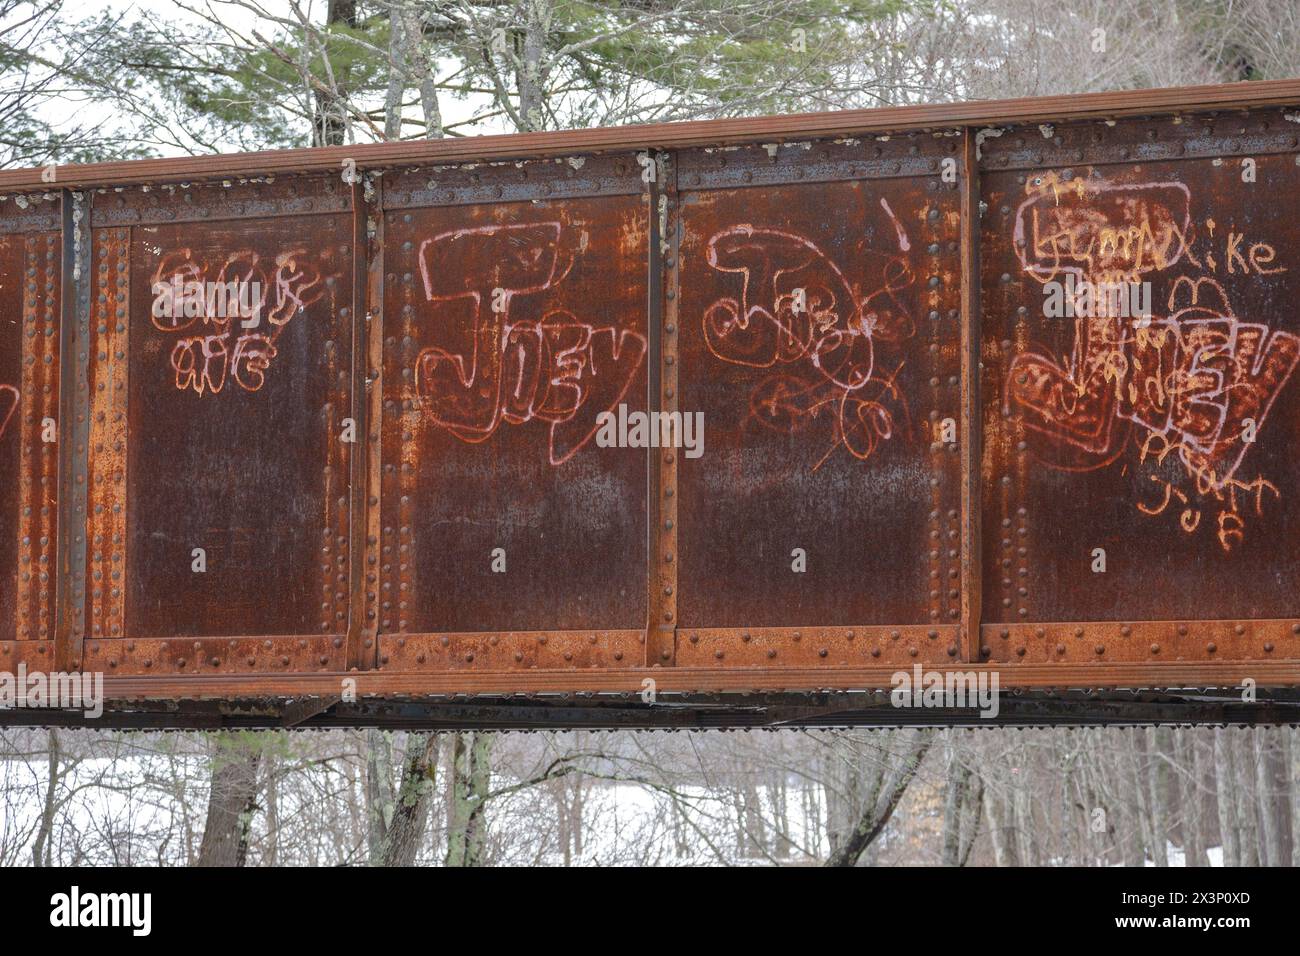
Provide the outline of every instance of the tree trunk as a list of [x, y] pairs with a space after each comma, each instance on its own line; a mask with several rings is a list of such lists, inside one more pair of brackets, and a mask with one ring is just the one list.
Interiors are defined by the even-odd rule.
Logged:
[[267, 832], [265, 865], [269, 867], [279, 866], [280, 821], [279, 804], [279, 775], [277, 765], [276, 750], [270, 750], [263, 758], [263, 776], [265, 783], [266, 828]]
[[1300, 734], [1294, 726], [1283, 731], [1287, 742], [1285, 756], [1289, 790], [1291, 795], [1292, 843], [1292, 865], [1300, 865], [1300, 788], [1293, 785], [1297, 775], [1297, 761], [1300, 757]]
[[1189, 780], [1183, 789], [1183, 806], [1186, 814], [1183, 823], [1185, 858], [1185, 867], [1203, 867], [1209, 864], [1207, 852], [1207, 829], [1205, 822], [1207, 815], [1207, 790], [1204, 783], [1204, 762], [1201, 756], [1200, 729], [1192, 728], [1181, 733], [1183, 757], [1181, 761], [1188, 771]]
[[256, 739], [223, 733], [216, 736], [206, 822], [196, 865], [204, 867], [238, 867], [244, 865], [252, 817], [256, 808], [257, 776], [261, 753], [260, 742]]
[[412, 7], [404, 6], [400, 14], [403, 21], [404, 49], [409, 75], [418, 77], [418, 85], [426, 139], [439, 139], [445, 136], [437, 88], [436, 61], [430, 54], [423, 38], [423, 23], [419, 13]]
[[995, 864], [1000, 867], [1018, 866], [1020, 861], [1012, 827], [1009, 802], [1003, 789], [986, 794], [984, 809], [994, 853]]
[[1285, 737], [1279, 728], [1255, 728], [1258, 801], [1261, 826], [1261, 863], [1274, 867], [1290, 866], [1292, 854], [1291, 784], [1288, 755], [1284, 752]]
[[435, 733], [409, 733], [407, 740], [407, 749], [395, 807], [386, 829], [379, 858], [379, 865], [388, 867], [413, 865], [426, 830], [429, 802], [434, 792], [438, 751], [438, 738]]
[[951, 758], [949, 765], [945, 790], [943, 825], [942, 862], [944, 866], [958, 866], [961, 857], [964, 810], [967, 800], [971, 774], [969, 769], [958, 762], [950, 747]]
[[[341, 71], [336, 70], [333, 75], [334, 89], [314, 89], [313, 94], [314, 101], [313, 146], [343, 145], [346, 141], [348, 125], [344, 107], [348, 94], [346, 78]], [[330, 27], [342, 25], [357, 27], [356, 0], [328, 0], [326, 18], [327, 36]]]
[[1247, 729], [1239, 729], [1228, 738], [1233, 752], [1237, 773], [1232, 789], [1238, 824], [1238, 848], [1241, 866], [1251, 867], [1260, 866], [1259, 845], [1259, 825], [1258, 808], [1255, 790], [1256, 773], [1253, 741], [1251, 732]]
[[521, 131], [540, 131], [546, 122], [543, 113], [546, 43], [550, 22], [549, 0], [526, 0], [526, 10], [523, 37], [523, 48], [517, 75], [517, 85], [519, 97], [519, 118], [522, 125]]
[[403, 13], [404, 3], [399, 3], [389, 7], [389, 17], [388, 80], [384, 102], [384, 138], [388, 141], [398, 141], [401, 137], [402, 104], [410, 72], [410, 63], [408, 55], [409, 43], [407, 35], [408, 20]]
[[781, 769], [771, 772], [769, 786], [773, 808], [774, 848], [774, 855], [781, 859], [788, 859], [793, 849], [793, 843], [790, 838], [788, 806], [788, 789], [785, 771]]
[[1168, 867], [1168, 810], [1165, 774], [1164, 750], [1160, 731], [1165, 728], [1146, 728], [1140, 739], [1144, 741], [1144, 752], [1141, 756], [1139, 765], [1144, 769], [1143, 780], [1146, 785], [1146, 805], [1151, 854], [1157, 867]]
[[564, 779], [571, 782], [572, 792], [569, 813], [569, 830], [572, 841], [573, 854], [580, 859], [585, 851], [585, 798], [589, 784], [582, 774], [577, 774]]
[[979, 832], [984, 796], [984, 784], [982, 779], [976, 775], [974, 787], [967, 787], [966, 806], [962, 813], [963, 823], [960, 829], [961, 836], [957, 866], [963, 867], [967, 865]]
[[933, 740], [930, 732], [922, 731], [916, 733], [909, 742], [909, 749], [896, 766], [880, 773], [875, 791], [865, 803], [861, 816], [826, 863], [827, 866], [843, 867], [854, 866], [868, 846], [879, 837], [915, 776], [923, 759]]
[[61, 781], [61, 747], [57, 731], [52, 728], [47, 731], [47, 783], [39, 825], [32, 844], [32, 853], [33, 865], [37, 867], [51, 866], [52, 858], [52, 833], [55, 813], [57, 806], [57, 794]]
[[383, 856], [383, 847], [394, 812], [396, 799], [393, 792], [392, 775], [392, 736], [386, 731], [371, 728], [364, 731], [364, 741], [366, 756], [365, 794], [368, 858], [373, 864], [379, 864]]
[[758, 859], [766, 859], [768, 855], [768, 840], [759, 792], [749, 777], [742, 792], [743, 822], [747, 847], [747, 856]]
[[1039, 862], [1038, 830], [1033, 812], [1033, 798], [1030, 792], [1031, 783], [1023, 772], [1012, 792], [1013, 838], [1017, 842], [1019, 858], [1024, 866], [1037, 866]]
[[480, 732], [453, 734], [448, 787], [448, 846], [445, 864], [450, 867], [471, 867], [484, 865], [487, 835], [484, 817], [490, 784], [490, 760], [492, 740], [489, 734]]
[[1239, 866], [1241, 858], [1239, 840], [1239, 832], [1234, 795], [1236, 779], [1231, 742], [1226, 728], [1215, 728], [1214, 733], [1214, 765], [1222, 854], [1222, 866], [1227, 867]]

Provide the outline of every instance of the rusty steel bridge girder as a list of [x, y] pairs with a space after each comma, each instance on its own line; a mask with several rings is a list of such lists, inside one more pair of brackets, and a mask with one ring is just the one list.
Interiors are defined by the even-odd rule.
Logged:
[[[908, 723], [906, 718], [817, 696], [887, 690], [898, 671], [969, 671], [1032, 695], [1022, 717], [1123, 722], [1127, 688], [1166, 688], [1130, 720], [1291, 720], [1300, 662], [1300, 479], [1290, 453], [1300, 421], [1300, 327], [1288, 306], [1299, 299], [1300, 83], [1288, 82], [509, 137], [470, 142], [259, 154], [60, 168], [54, 188], [24, 170], [0, 176], [0, 470], [12, 492], [0, 507], [0, 670], [103, 672], [111, 723], [187, 727], [253, 710], [292, 723], [472, 724], [473, 706], [443, 714], [447, 700], [484, 696], [483, 726], [541, 726], [554, 694], [667, 695], [679, 716], [660, 720], [651, 707], [590, 708], [555, 725], [684, 725], [794, 722]], [[602, 412], [620, 429], [667, 416], [703, 447], [605, 447]], [[1183, 689], [1242, 685], [1272, 689], [1253, 719]], [[744, 695], [763, 692], [763, 716], [745, 715]], [[40, 714], [0, 711], [0, 722], [39, 722]]]

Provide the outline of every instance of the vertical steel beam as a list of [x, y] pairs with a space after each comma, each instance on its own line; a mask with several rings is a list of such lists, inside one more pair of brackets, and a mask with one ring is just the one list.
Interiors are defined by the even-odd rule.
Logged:
[[365, 595], [363, 637], [373, 643], [372, 663], [377, 663], [379, 652], [379, 632], [381, 550], [382, 436], [384, 333], [384, 268], [385, 262], [383, 196], [383, 180], [376, 174], [370, 181], [372, 193], [367, 212], [368, 262], [366, 306], [365, 316], [367, 325], [365, 365], [366, 371], [365, 385], [370, 417], [366, 429], [367, 450], [365, 550], [364, 567]]
[[961, 257], [961, 412], [960, 431], [961, 467], [961, 607], [962, 637], [959, 648], [965, 660], [980, 661], [982, 583], [982, 549], [981, 526], [982, 411], [980, 391], [980, 352], [981, 348], [979, 246], [980, 214], [980, 185], [975, 131], [968, 127], [963, 132], [963, 158], [960, 187]]
[[57, 430], [58, 456], [58, 512], [54, 622], [56, 666], [70, 671], [81, 667], [85, 630], [86, 517], [89, 422], [90, 287], [92, 278], [90, 217], [91, 195], [64, 189], [62, 196], [62, 248], [63, 256], [60, 331], [60, 388]]
[[378, 466], [378, 439], [380, 410], [377, 404], [381, 399], [377, 372], [372, 375], [371, 337], [382, 348], [382, 331], [373, 329], [370, 293], [371, 265], [369, 225], [372, 211], [368, 181], [362, 176], [351, 185], [352, 208], [351, 385], [351, 416], [354, 422], [356, 440], [349, 449], [349, 592], [346, 664], [349, 670], [374, 668], [378, 645], [373, 625], [376, 613], [373, 600], [377, 584], [376, 553], [378, 510], [369, 503], [378, 493], [377, 479], [372, 485], [372, 473]]
[[[677, 410], [679, 348], [677, 330], [678, 288], [680, 242], [675, 153], [657, 153], [650, 156], [654, 176], [650, 184], [650, 225], [648, 293], [648, 412]], [[677, 623], [677, 544], [676, 502], [677, 448], [649, 448], [648, 622], [646, 640], [646, 666], [671, 665], [675, 659], [675, 635]]]

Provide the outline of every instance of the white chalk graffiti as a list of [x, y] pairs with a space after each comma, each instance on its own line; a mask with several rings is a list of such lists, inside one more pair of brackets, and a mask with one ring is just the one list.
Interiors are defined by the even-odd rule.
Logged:
[[[261, 390], [268, 369], [277, 354], [276, 343], [287, 323], [325, 295], [327, 283], [313, 257], [300, 248], [283, 251], [270, 261], [249, 250], [235, 252], [216, 267], [195, 258], [191, 249], [183, 248], [164, 255], [150, 282], [157, 299], [150, 318], [158, 331], [181, 335], [172, 348], [170, 359], [177, 390], [191, 389], [200, 395], [221, 393], [229, 377], [246, 392]], [[219, 303], [248, 303], [248, 308], [219, 307], [212, 290], [224, 290]], [[267, 332], [253, 332], [265, 319]]]
[[493, 435], [502, 421], [518, 426], [536, 419], [549, 424], [549, 462], [557, 466], [569, 460], [594, 437], [598, 427], [598, 413], [617, 407], [645, 359], [646, 338], [632, 330], [592, 324], [565, 310], [546, 310], [538, 320], [518, 320], [512, 314], [517, 297], [544, 293], [564, 280], [574, 262], [563, 242], [560, 222], [457, 229], [422, 241], [419, 250], [419, 265], [427, 301], [435, 305], [433, 327], [439, 343], [422, 349], [415, 363], [416, 389], [426, 421], [469, 443], [483, 442]]
[[[864, 293], [812, 241], [795, 233], [743, 224], [721, 230], [708, 241], [707, 261], [713, 269], [742, 277], [739, 296], [722, 295], [705, 309], [702, 319], [707, 348], [717, 359], [734, 364], [781, 370], [760, 382], [750, 395], [751, 416], [766, 427], [783, 432], [801, 431], [827, 412], [832, 423], [831, 445], [813, 467], [818, 468], [840, 446], [862, 461], [897, 432], [897, 416], [907, 411], [895, 381], [902, 362], [883, 368], [877, 357], [879, 343], [899, 343], [915, 334], [912, 319], [899, 297], [914, 281], [906, 257], [863, 249], [855, 259], [855, 278], [868, 286]], [[897, 228], [901, 249], [909, 248], [905, 232], [884, 203]]]

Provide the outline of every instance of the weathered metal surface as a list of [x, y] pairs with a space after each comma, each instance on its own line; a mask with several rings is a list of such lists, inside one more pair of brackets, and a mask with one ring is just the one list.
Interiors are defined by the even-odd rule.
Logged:
[[[539, 157], [585, 156], [607, 152], [655, 149], [682, 149], [742, 143], [764, 143], [964, 127], [978, 128], [1010, 124], [1046, 124], [1083, 117], [1109, 118], [1248, 107], [1293, 108], [1300, 100], [1300, 80], [1289, 79], [1163, 89], [1123, 90], [1102, 93], [963, 102], [778, 116], [753, 117], [546, 132], [265, 151], [232, 156], [214, 155], [62, 166], [56, 169], [57, 182], [78, 187], [93, 187], [258, 177], [306, 172], [335, 173], [349, 160], [364, 169], [399, 168], [415, 165], [521, 160]], [[42, 191], [47, 188], [45, 168], [0, 171], [0, 190]]]
[[245, 175], [232, 175], [209, 182], [166, 184], [152, 188], [96, 190], [91, 218], [92, 227], [160, 225], [170, 223], [247, 220], [325, 213], [347, 213], [351, 211], [351, 191], [348, 184], [336, 177], [292, 175], [250, 178]]
[[[198, 222], [96, 227], [92, 241], [94, 313], [90, 543], [90, 625], [94, 659], [139, 672], [212, 666], [242, 669], [263, 656], [273, 668], [286, 656], [300, 670], [342, 665], [349, 601], [349, 464], [348, 421], [352, 416], [352, 229], [349, 215], [273, 217], [252, 231], [237, 219], [248, 197], [218, 188], [175, 199]], [[302, 191], [328, 196], [337, 184], [295, 183], [278, 187], [294, 204]], [[214, 285], [234, 282], [245, 310], [210, 297]], [[173, 293], [187, 283], [203, 283], [206, 300]], [[138, 191], [125, 198], [124, 208], [157, 209]], [[247, 648], [218, 638], [260, 636]], [[165, 649], [142, 640], [153, 638], [175, 642]], [[128, 638], [140, 645], [128, 651], [117, 643]]]
[[51, 668], [55, 655], [53, 607], [58, 513], [58, 447], [47, 425], [58, 418], [60, 374], [59, 344], [62, 286], [59, 197], [52, 195], [0, 206], [0, 483], [11, 491], [0, 508], [0, 666], [11, 671], [21, 661], [33, 668]]
[[586, 169], [586, 163], [485, 166], [473, 172], [476, 187], [487, 192], [530, 189], [531, 201], [412, 207], [418, 184], [441, 183], [465, 171], [417, 170], [384, 181], [383, 389], [379, 623], [381, 667], [532, 667], [549, 658], [562, 667], [612, 663], [640, 650], [615, 641], [608, 629], [645, 628], [646, 451], [597, 445], [598, 414], [646, 408], [648, 197], [634, 156], [592, 162], [622, 178], [616, 191], [605, 182], [596, 195], [550, 200], [553, 177]]
[[[682, 177], [681, 330], [681, 409], [703, 414], [705, 445], [699, 458], [679, 454], [681, 622], [683, 628], [841, 625], [949, 625], [958, 622], [959, 490], [956, 434], [941, 442], [944, 421], [958, 418], [959, 216], [955, 183], [941, 181], [941, 161], [956, 162], [959, 139], [926, 137], [906, 149], [931, 174], [921, 179], [872, 179], [802, 185], [804, 163], [825, 163], [825, 151], [867, 151], [868, 144], [777, 152], [763, 189], [691, 190]], [[792, 642], [778, 653], [800, 661], [813, 650]], [[712, 162], [726, 164], [731, 153], [718, 151]]]
[[[645, 168], [651, 179], [651, 209], [648, 257], [648, 312], [649, 316], [648, 409], [651, 413], [680, 414], [678, 373], [680, 354], [680, 267], [682, 234], [681, 203], [677, 184], [679, 157], [668, 152], [646, 157]], [[648, 621], [645, 636], [644, 663], [650, 667], [673, 665], [677, 651], [676, 631], [678, 622], [679, 566], [677, 495], [680, 463], [678, 448], [650, 448], [649, 465], [647, 548]]]
[[[1296, 320], [1288, 305], [1300, 293], [1294, 256], [1297, 247], [1295, 125], [1276, 116], [1186, 116], [1182, 122], [1096, 123], [1051, 131], [1012, 131], [986, 147], [985, 166], [1021, 165], [1031, 139], [1051, 133], [1073, 162], [983, 175], [982, 259], [985, 457], [984, 548], [986, 622], [1019, 625], [1008, 638], [986, 623], [984, 645], [992, 659], [1080, 661], [1300, 657], [1300, 639], [1291, 623], [1300, 616], [1300, 519], [1292, 503], [1300, 489], [1292, 454], [1300, 407], [1292, 377], [1300, 358]], [[1067, 278], [1079, 283], [1134, 282], [1150, 294], [1151, 315], [1045, 316], [1049, 284]], [[1166, 159], [1183, 144], [1208, 141], [1235, 152], [1227, 159], [1188, 149], [1189, 159]], [[1041, 629], [1034, 622], [1080, 622]]]
[[346, 662], [349, 668], [372, 667], [378, 643], [375, 636], [365, 630], [366, 574], [371, 576], [372, 584], [377, 582], [377, 573], [370, 564], [371, 512], [377, 510], [377, 501], [371, 507], [369, 491], [371, 480], [368, 450], [372, 434], [378, 436], [379, 395], [372, 395], [369, 378], [371, 314], [368, 307], [371, 249], [369, 226], [375, 212], [368, 200], [365, 182], [357, 180], [352, 183], [352, 277], [349, 313], [352, 356], [349, 389], [349, 413], [355, 432], [352, 441], [346, 443], [349, 490], [348, 503], [348, 580]]
[[[1300, 87], [1266, 87], [1261, 108], [1214, 90], [1070, 101], [1064, 105], [902, 112], [858, 118], [800, 118], [653, 129], [357, 152], [356, 164], [308, 174], [309, 163], [157, 165], [150, 187], [133, 170], [0, 202], [0, 476], [12, 493], [0, 513], [0, 665], [104, 671], [118, 722], [241, 724], [244, 699], [277, 724], [545, 725], [549, 694], [634, 695], [632, 707], [603, 709], [612, 725], [828, 723], [953, 723], [957, 716], [802, 706], [794, 694], [884, 687], [912, 666], [999, 676], [1003, 688], [1122, 687], [1300, 687], [1300, 476], [1289, 450], [1300, 423], [1296, 186], [1300, 186]], [[1151, 315], [1054, 315], [1048, 283], [1070, 280], [1145, 289]], [[167, 315], [189, 282], [259, 286], [257, 320], [212, 310]], [[541, 694], [526, 712], [404, 710], [403, 698]], [[676, 442], [598, 439], [604, 411], [624, 421], [642, 412], [675, 415]], [[1095, 709], [1098, 721], [1226, 714], [1184, 695], [1176, 707]], [[679, 695], [672, 720], [647, 710], [641, 693]], [[785, 703], [748, 712], [740, 700], [766, 690]], [[1065, 700], [1048, 721], [1087, 716]]]
[[55, 438], [58, 450], [56, 564], [53, 617], [56, 646], [55, 660], [61, 668], [76, 670], [81, 664], [85, 627], [86, 565], [86, 529], [88, 486], [90, 292], [91, 250], [89, 220], [91, 201], [85, 193], [64, 189], [61, 198], [62, 234], [62, 288], [59, 330], [59, 403], [54, 428], [41, 439]]

